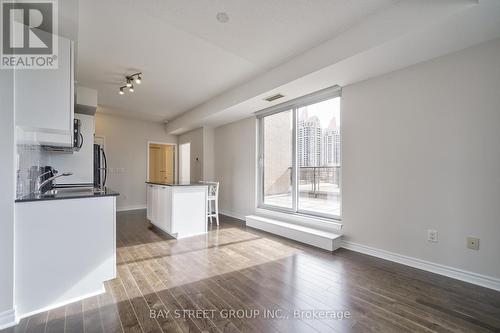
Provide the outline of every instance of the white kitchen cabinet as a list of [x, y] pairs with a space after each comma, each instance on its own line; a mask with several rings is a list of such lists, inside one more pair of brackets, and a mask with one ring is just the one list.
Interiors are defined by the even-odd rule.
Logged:
[[155, 186], [154, 185], [153, 194], [153, 211], [152, 220], [156, 222], [158, 225], [159, 215], [159, 205], [154, 203], [159, 203], [160, 201], [160, 194], [159, 187]]
[[172, 195], [173, 193], [172, 188], [167, 187], [164, 191], [164, 195], [160, 204], [164, 206], [165, 216], [164, 214], [163, 230], [173, 230], [172, 227], [172, 211], [173, 213], [172, 204]]
[[15, 296], [18, 317], [24, 317], [41, 310], [54, 308], [93, 295], [104, 292], [104, 282], [116, 278], [116, 197], [105, 197], [25, 202], [15, 203], [16, 222], [15, 227]]
[[58, 57], [58, 69], [30, 69], [15, 70], [15, 102], [16, 126], [20, 129], [22, 134], [18, 143], [71, 147], [73, 143], [74, 95], [74, 58], [72, 41], [59, 36], [58, 41], [59, 52]]
[[[159, 204], [155, 206], [159, 207], [158, 208], [158, 212], [157, 221], [159, 227], [163, 229], [165, 229], [167, 225], [167, 209], [165, 204]], [[166, 202], [167, 196], [167, 190], [165, 186], [159, 186], [158, 188], [157, 186], [158, 194], [158, 203], [162, 203]]]
[[206, 233], [207, 229], [206, 214], [207, 186], [198, 184], [186, 186], [147, 184], [147, 215], [152, 224], [176, 238], [183, 238]]
[[150, 184], [148, 184], [147, 187], [147, 219], [151, 221], [152, 219], [153, 213], [152, 215], [153, 200], [153, 196], [154, 186]]

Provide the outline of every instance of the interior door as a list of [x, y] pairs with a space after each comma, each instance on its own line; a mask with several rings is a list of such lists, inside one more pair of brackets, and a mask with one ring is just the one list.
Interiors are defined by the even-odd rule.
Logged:
[[149, 151], [149, 159], [150, 157], [149, 165], [149, 181], [156, 182], [160, 182], [161, 180], [160, 168], [161, 158], [160, 159], [161, 153], [161, 148], [156, 146], [150, 146]]
[[170, 183], [174, 182], [175, 174], [175, 146], [170, 144], [163, 144], [149, 143], [149, 178], [148, 180], [152, 182], [165, 183]]
[[165, 167], [164, 180], [169, 183], [172, 183], [174, 180], [174, 175], [175, 167], [174, 169], [175, 153], [175, 146], [165, 146], [165, 151], [164, 155]]

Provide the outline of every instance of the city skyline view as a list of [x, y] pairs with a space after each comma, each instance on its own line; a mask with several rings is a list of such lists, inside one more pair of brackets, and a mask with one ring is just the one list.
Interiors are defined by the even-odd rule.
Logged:
[[[340, 98], [333, 98], [328, 100], [271, 115], [264, 118], [264, 157], [263, 161], [264, 189], [264, 203], [269, 205], [288, 208], [292, 208], [293, 200], [294, 182], [292, 172], [294, 158], [292, 146], [296, 144], [296, 161], [298, 168], [298, 178], [295, 186], [298, 196], [298, 204], [297, 209], [307, 211], [336, 216], [340, 215], [340, 179], [341, 157], [340, 104]], [[293, 138], [293, 112], [297, 112], [296, 133], [296, 143]]]
[[297, 133], [298, 155], [299, 167], [305, 167], [334, 166], [340, 166], [341, 151], [340, 114], [340, 98], [335, 98], [329, 100], [299, 108]]

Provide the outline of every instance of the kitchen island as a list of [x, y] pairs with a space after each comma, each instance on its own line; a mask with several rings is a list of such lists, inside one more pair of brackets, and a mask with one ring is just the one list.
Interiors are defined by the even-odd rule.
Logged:
[[22, 318], [43, 311], [51, 309], [104, 292], [104, 281], [116, 278], [116, 198], [119, 194], [109, 189], [93, 189], [70, 188], [50, 191], [40, 195], [33, 194], [17, 199], [15, 205], [16, 220], [15, 227], [15, 298], [17, 317]]
[[208, 186], [201, 183], [168, 183], [146, 182], [147, 186], [147, 218], [154, 225], [163, 231], [175, 238], [183, 238], [203, 234], [207, 232], [206, 214], [207, 206], [207, 194]]

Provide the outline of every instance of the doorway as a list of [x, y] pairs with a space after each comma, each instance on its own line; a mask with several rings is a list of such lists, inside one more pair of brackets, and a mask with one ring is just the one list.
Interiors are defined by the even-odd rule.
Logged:
[[148, 152], [148, 182], [167, 183], [173, 183], [175, 180], [175, 145], [169, 144], [153, 143], [149, 143]]
[[191, 179], [190, 174], [190, 168], [191, 170], [190, 161], [190, 143], [184, 143], [179, 146], [179, 159], [180, 161], [179, 166], [180, 172], [179, 179], [180, 177], [180, 182], [190, 182]]

